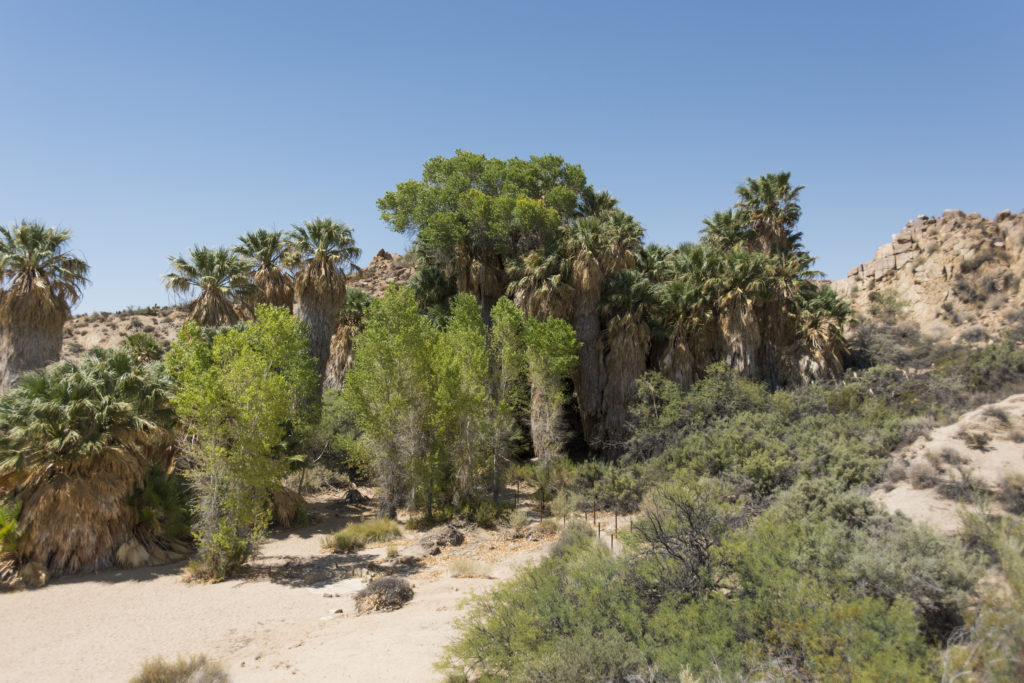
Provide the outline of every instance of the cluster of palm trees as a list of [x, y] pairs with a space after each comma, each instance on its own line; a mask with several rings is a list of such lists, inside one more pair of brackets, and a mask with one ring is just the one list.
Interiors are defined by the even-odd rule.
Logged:
[[329, 356], [331, 338], [335, 331], [346, 295], [345, 269], [359, 258], [360, 250], [356, 247], [351, 227], [330, 218], [315, 218], [286, 232], [261, 229], [241, 236], [238, 245], [232, 248], [196, 246], [187, 255], [169, 258], [171, 271], [163, 276], [167, 289], [182, 297], [193, 297], [189, 305], [189, 318], [204, 326], [215, 326], [235, 323], [251, 314], [257, 304], [262, 303], [293, 308], [296, 317], [307, 325], [312, 355], [317, 359], [320, 372], [324, 372]]
[[[507, 257], [504, 272], [492, 279], [507, 283], [507, 292], [530, 316], [563, 318], [572, 324], [582, 345], [574, 386], [582, 433], [592, 450], [614, 452], [625, 434], [628, 408], [638, 377], [647, 370], [659, 371], [688, 387], [714, 362], [723, 361], [746, 376], [778, 386], [839, 376], [844, 352], [843, 327], [850, 311], [831, 289], [814, 282], [821, 274], [811, 269], [813, 259], [803, 248], [798, 230], [800, 186], [793, 186], [786, 172], [750, 179], [737, 189], [737, 204], [705, 221], [701, 242], [671, 248], [643, 242], [643, 229], [635, 219], [621, 210], [612, 196], [587, 186], [577, 193], [576, 211], [564, 218], [550, 239], [519, 239], [519, 244], [533, 245]], [[453, 280], [459, 290], [480, 294], [457, 276], [449, 280], [438, 276], [417, 278], [422, 301], [433, 302]], [[429, 218], [422, 219], [421, 230], [433, 229]], [[470, 220], [466, 232], [474, 233]], [[485, 307], [487, 297], [477, 297]]]

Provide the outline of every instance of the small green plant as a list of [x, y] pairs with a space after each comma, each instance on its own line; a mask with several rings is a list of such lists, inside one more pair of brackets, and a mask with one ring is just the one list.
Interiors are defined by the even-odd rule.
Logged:
[[180, 657], [175, 661], [169, 662], [161, 657], [149, 659], [144, 663], [140, 672], [130, 679], [132, 683], [222, 683], [230, 680], [226, 672], [221, 665], [208, 659], [204, 654], [187, 658]]
[[362, 548], [368, 544], [388, 541], [402, 536], [401, 527], [393, 520], [382, 518], [362, 521], [350, 524], [340, 531], [325, 538], [323, 542], [324, 547], [335, 552], [344, 553], [353, 552]]
[[547, 518], [538, 523], [537, 528], [538, 533], [545, 536], [554, 535], [559, 532], [559, 524], [555, 522], [552, 518]]
[[389, 558], [394, 558], [398, 556], [399, 551], [397, 545], [389, 544], [386, 549], [386, 556]]
[[18, 533], [18, 526], [17, 522], [21, 509], [21, 501], [17, 502], [4, 502], [0, 503], [0, 553], [13, 552], [17, 549]]

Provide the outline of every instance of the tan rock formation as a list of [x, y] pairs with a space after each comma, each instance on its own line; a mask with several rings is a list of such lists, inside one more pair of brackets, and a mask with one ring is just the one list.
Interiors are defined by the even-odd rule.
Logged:
[[888, 242], [877, 249], [874, 259], [852, 269], [846, 278], [832, 283], [833, 288], [864, 316], [870, 310], [873, 298], [894, 293], [906, 305], [901, 317], [919, 322], [923, 332], [968, 340], [996, 337], [1010, 325], [1024, 321], [1024, 292], [1019, 285], [1024, 273], [1024, 213], [1000, 212], [993, 219], [948, 209], [941, 217], [918, 216]]

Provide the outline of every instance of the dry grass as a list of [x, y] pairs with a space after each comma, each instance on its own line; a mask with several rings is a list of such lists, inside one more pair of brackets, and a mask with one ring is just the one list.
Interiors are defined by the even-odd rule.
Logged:
[[144, 663], [140, 673], [131, 678], [131, 683], [222, 683], [230, 680], [226, 672], [219, 664], [208, 659], [203, 655], [186, 658], [179, 657], [175, 662], [169, 662], [160, 657], [148, 660]]
[[455, 578], [490, 578], [490, 568], [479, 562], [471, 558], [465, 557], [453, 558], [448, 564], [448, 575]]
[[335, 552], [348, 553], [364, 548], [368, 543], [380, 543], [402, 537], [401, 527], [394, 521], [389, 519], [372, 519], [350, 524], [340, 531], [324, 538], [322, 544], [325, 549]]

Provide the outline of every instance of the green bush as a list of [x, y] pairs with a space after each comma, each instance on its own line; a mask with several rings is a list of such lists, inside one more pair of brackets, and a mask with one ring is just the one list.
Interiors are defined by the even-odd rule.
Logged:
[[129, 680], [133, 683], [223, 683], [230, 680], [225, 670], [218, 664], [208, 659], [205, 655], [191, 656], [187, 659], [179, 657], [175, 662], [169, 662], [160, 657], [147, 660], [143, 665], [141, 671]]
[[13, 552], [17, 550], [18, 534], [18, 519], [21, 509], [21, 502], [7, 501], [0, 501], [0, 553]]
[[340, 531], [325, 538], [323, 546], [335, 552], [346, 553], [353, 552], [362, 548], [371, 543], [381, 543], [402, 537], [401, 527], [394, 520], [386, 519], [373, 519], [349, 524]]

